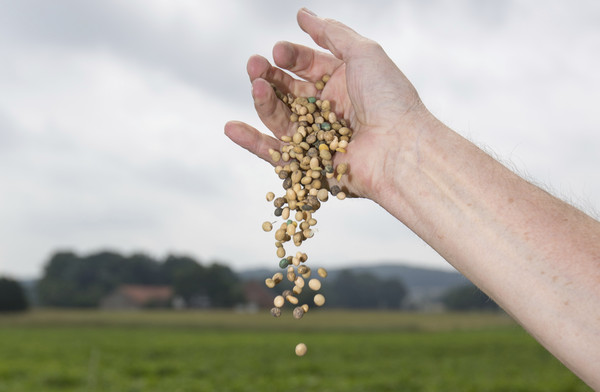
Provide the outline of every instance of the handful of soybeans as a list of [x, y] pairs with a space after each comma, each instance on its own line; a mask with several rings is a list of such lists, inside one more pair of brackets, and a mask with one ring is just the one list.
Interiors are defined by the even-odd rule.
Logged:
[[[294, 256], [288, 255], [283, 245], [291, 240], [297, 248], [306, 240], [313, 237], [316, 220], [313, 215], [329, 198], [329, 194], [343, 200], [347, 194], [337, 185], [329, 186], [329, 180], [334, 178], [338, 181], [350, 171], [347, 163], [340, 163], [334, 167], [333, 160], [336, 153], [345, 153], [352, 136], [352, 131], [343, 119], [339, 119], [331, 109], [331, 102], [313, 97], [295, 97], [290, 94], [284, 94], [273, 85], [277, 97], [291, 109], [290, 121], [297, 125], [294, 135], [281, 137], [284, 144], [281, 150], [269, 150], [276, 173], [282, 181], [284, 194], [278, 197], [272, 192], [267, 192], [266, 199], [275, 206], [274, 215], [284, 220], [275, 231], [275, 246], [280, 268], [285, 270], [286, 279], [293, 284], [292, 290], [285, 290], [282, 294], [275, 297], [271, 314], [279, 318], [286, 302], [295, 306], [292, 314], [295, 319], [300, 319], [310, 309], [308, 304], [299, 304], [298, 298], [307, 284], [314, 293], [321, 289], [321, 280], [311, 277], [312, 272], [306, 263], [308, 256], [299, 250]], [[278, 272], [265, 280], [266, 287], [273, 288], [284, 280], [284, 273]], [[314, 84], [318, 92], [322, 90], [329, 79], [327, 74]], [[313, 298], [313, 303], [317, 306], [322, 306], [325, 302], [325, 297], [317, 292]], [[273, 222], [267, 221], [262, 224], [263, 230], [267, 232], [274, 230]], [[302, 357], [306, 352], [306, 346], [301, 343], [301, 350], [296, 349], [296, 354]], [[323, 268], [317, 268], [318, 277], [327, 277], [327, 271]]]

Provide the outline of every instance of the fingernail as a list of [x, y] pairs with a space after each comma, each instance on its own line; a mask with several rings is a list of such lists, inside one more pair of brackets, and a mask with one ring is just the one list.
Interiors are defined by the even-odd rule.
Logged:
[[309, 15], [314, 16], [318, 16], [315, 13], [308, 9], [304, 7], [303, 9], [302, 7], [302, 11], [309, 14]]

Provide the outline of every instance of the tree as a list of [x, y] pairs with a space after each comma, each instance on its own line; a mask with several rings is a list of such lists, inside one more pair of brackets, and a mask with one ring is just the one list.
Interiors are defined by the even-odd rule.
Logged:
[[42, 304], [46, 306], [71, 307], [96, 307], [102, 298], [124, 283], [139, 284], [164, 284], [165, 280], [161, 274], [160, 264], [150, 257], [142, 254], [135, 254], [130, 257], [126, 257], [114, 252], [103, 251], [83, 257], [78, 256], [71, 252], [58, 252], [53, 255], [45, 268], [43, 276], [38, 285], [38, 291]]
[[499, 306], [477, 287], [472, 284], [467, 284], [450, 289], [446, 292], [442, 299], [443, 304], [449, 309], [462, 311], [471, 310], [498, 310]]
[[73, 298], [77, 297], [76, 274], [77, 265], [80, 261], [78, 256], [71, 252], [56, 252], [50, 259], [45, 267], [43, 276], [38, 283], [37, 289], [40, 299], [42, 305], [57, 306], [72, 306]]
[[229, 307], [244, 301], [241, 285], [236, 274], [224, 264], [215, 263], [206, 268], [190, 257], [169, 256], [162, 263], [145, 254], [134, 254], [128, 258], [113, 252], [101, 252], [82, 257], [70, 252], [58, 252], [53, 255], [45, 267], [43, 276], [38, 285], [38, 292], [43, 305], [62, 307], [97, 307], [101, 299], [123, 284], [160, 285], [171, 285], [177, 295], [182, 296], [188, 303], [201, 298], [216, 307]]
[[193, 270], [200, 265], [197, 261], [190, 257], [186, 256], [181, 256], [169, 255], [161, 265], [160, 270], [161, 275], [163, 276], [167, 284], [175, 285], [175, 279], [178, 271], [185, 270]]
[[207, 289], [207, 293], [214, 307], [231, 307], [239, 303], [244, 302], [244, 297], [239, 278], [231, 269], [223, 264], [217, 263], [212, 263], [207, 269], [207, 279], [205, 283]]
[[206, 268], [195, 262], [193, 263], [182, 263], [176, 268], [172, 269], [171, 283], [173, 286], [175, 294], [182, 297], [188, 304], [191, 304], [195, 297], [203, 296], [208, 297], [206, 286], [207, 277]]
[[397, 309], [401, 307], [402, 302], [406, 295], [407, 291], [402, 282], [397, 279], [381, 279], [374, 275], [369, 273], [356, 273], [349, 270], [342, 270], [332, 282], [329, 286], [324, 289], [328, 302], [331, 307], [368, 309], [366, 308], [391, 309]]
[[149, 285], [159, 285], [167, 283], [167, 279], [162, 274], [161, 264], [156, 260], [149, 256], [144, 254], [138, 253], [128, 257], [126, 262], [124, 263], [125, 269], [122, 278], [122, 282], [127, 283]]
[[14, 312], [28, 310], [28, 304], [25, 293], [21, 285], [15, 280], [4, 277], [0, 277], [0, 312]]

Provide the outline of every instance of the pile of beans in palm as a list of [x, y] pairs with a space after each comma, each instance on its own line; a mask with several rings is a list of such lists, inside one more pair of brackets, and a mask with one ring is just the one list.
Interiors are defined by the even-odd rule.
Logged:
[[[281, 137], [284, 144], [280, 151], [270, 149], [271, 160], [276, 164], [275, 171], [282, 181], [284, 193], [277, 198], [273, 192], [267, 192], [266, 199], [274, 205], [274, 215], [282, 220], [278, 228], [273, 226], [278, 222], [263, 222], [263, 230], [269, 232], [275, 228], [275, 245], [280, 268], [285, 270], [287, 280], [294, 286], [274, 298], [274, 306], [271, 310], [272, 316], [279, 317], [286, 302], [295, 307], [292, 312], [293, 318], [300, 319], [310, 309], [308, 304], [299, 304], [298, 297], [307, 286], [314, 292], [313, 303], [317, 306], [322, 306], [325, 302], [325, 297], [318, 292], [321, 287], [321, 281], [312, 274], [312, 269], [307, 265], [308, 255], [299, 251], [293, 255], [287, 255], [284, 245], [291, 241], [297, 248], [306, 240], [313, 237], [314, 233], [313, 229], [317, 222], [313, 215], [328, 199], [330, 194], [343, 201], [347, 194], [337, 185], [329, 186], [329, 180], [334, 178], [338, 181], [349, 172], [348, 163], [339, 163], [335, 168], [333, 162], [335, 153], [345, 153], [353, 132], [343, 119], [339, 119], [331, 109], [331, 101], [310, 97], [295, 97], [290, 94], [283, 94], [273, 85], [277, 97], [291, 109], [290, 121], [296, 125], [296, 130], [293, 136]], [[284, 273], [278, 272], [265, 280], [266, 287], [273, 288], [284, 280]], [[326, 75], [314, 85], [318, 91], [322, 90], [330, 76]], [[296, 354], [300, 356], [306, 354], [306, 346], [301, 342], [296, 349]], [[327, 277], [327, 270], [318, 267], [317, 274], [321, 279]]]

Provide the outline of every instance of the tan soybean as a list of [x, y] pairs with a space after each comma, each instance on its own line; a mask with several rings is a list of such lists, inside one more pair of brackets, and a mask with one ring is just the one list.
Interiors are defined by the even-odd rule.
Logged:
[[280, 308], [284, 305], [285, 301], [284, 297], [280, 295], [279, 295], [274, 298], [274, 306], [278, 308]]
[[[339, 185], [331, 185], [328, 180], [333, 179], [341, 180], [343, 175], [348, 175], [350, 170], [348, 163], [344, 162], [334, 165], [335, 154], [344, 153], [349, 146], [353, 132], [345, 121], [332, 110], [332, 102], [319, 96], [325, 91], [327, 95], [326, 83], [330, 80], [330, 75], [323, 75], [322, 79], [315, 81], [316, 97], [296, 97], [289, 93], [284, 93], [272, 85], [276, 96], [287, 106], [291, 113], [289, 119], [297, 129], [293, 134], [281, 137], [283, 144], [280, 149], [269, 149], [269, 155], [275, 167], [274, 171], [282, 181], [283, 195], [278, 197], [272, 192], [266, 193], [266, 200], [273, 203], [275, 216], [281, 218], [282, 222], [274, 232], [276, 251], [280, 267], [284, 272], [278, 272], [265, 280], [265, 286], [273, 288], [284, 280], [284, 274], [292, 285], [292, 289], [285, 290], [274, 298], [271, 313], [274, 317], [279, 317], [286, 302], [295, 306], [291, 315], [296, 319], [301, 319], [309, 309], [309, 304], [299, 304], [299, 298], [306, 284], [314, 293], [322, 289], [322, 279], [327, 277], [327, 271], [323, 268], [318, 268], [317, 272], [320, 279], [311, 278], [311, 269], [307, 264], [308, 257], [306, 253], [298, 251], [294, 255], [286, 255], [285, 245], [290, 241], [297, 247], [315, 235], [317, 221], [313, 216], [329, 198], [329, 194], [341, 200], [346, 197], [346, 189], [342, 190]], [[316, 306], [324, 306], [325, 298], [321, 293], [315, 293], [312, 300]], [[299, 343], [295, 350], [297, 356], [306, 355], [307, 349], [305, 343]], [[266, 221], [262, 225], [264, 232], [271, 232], [274, 228], [275, 222]]]
[[313, 291], [316, 291], [320, 290], [321, 286], [321, 282], [317, 279], [314, 278], [309, 280], [308, 285]]
[[297, 356], [304, 356], [307, 352], [307, 346], [303, 343], [299, 343], [295, 348], [295, 352]]
[[316, 306], [323, 306], [325, 302], [325, 297], [321, 294], [316, 294], [313, 298], [313, 302], [314, 302]]
[[325, 278], [326, 278], [328, 274], [326, 270], [325, 269], [321, 267], [322, 268], [318, 268], [317, 272], [320, 277]]

